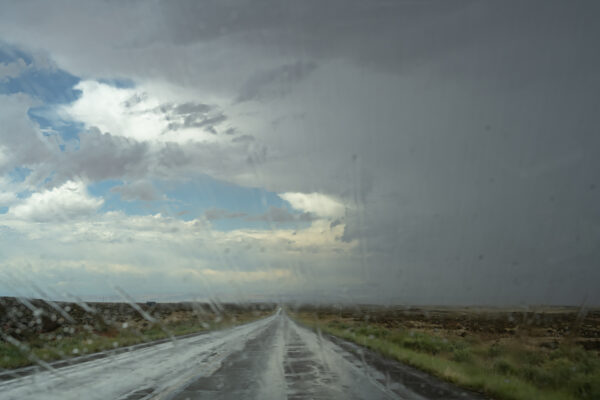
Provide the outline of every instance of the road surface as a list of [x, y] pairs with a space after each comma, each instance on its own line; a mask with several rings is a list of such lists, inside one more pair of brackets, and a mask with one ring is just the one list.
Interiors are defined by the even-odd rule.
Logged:
[[118, 399], [122, 400], [163, 399], [181, 400], [188, 399], [390, 399], [483, 399], [476, 395], [447, 384], [399, 363], [382, 359], [373, 353], [339, 339], [319, 335], [293, 322], [282, 310], [272, 316], [241, 326], [182, 339], [110, 355], [106, 357], [73, 364], [0, 382], [0, 399]]

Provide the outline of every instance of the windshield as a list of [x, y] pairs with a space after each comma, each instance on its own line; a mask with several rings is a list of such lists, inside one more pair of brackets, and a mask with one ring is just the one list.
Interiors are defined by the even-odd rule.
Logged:
[[387, 398], [551, 398], [592, 398], [599, 396], [600, 212], [600, 97], [599, 8], [596, 2], [540, 1], [516, 2], [454, 1], [322, 1], [286, 2], [256, 1], [1, 2], [0, 7], [0, 374], [0, 397], [15, 398], [77, 398], [84, 393], [106, 398]]

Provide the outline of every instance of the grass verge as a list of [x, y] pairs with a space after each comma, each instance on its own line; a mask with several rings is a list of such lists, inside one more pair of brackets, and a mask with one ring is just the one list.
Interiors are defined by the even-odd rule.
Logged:
[[594, 352], [589, 352], [576, 345], [563, 344], [558, 348], [545, 351], [532, 350], [521, 344], [516, 340], [507, 344], [492, 343], [473, 337], [466, 339], [457, 339], [429, 333], [399, 328], [388, 328], [379, 324], [360, 321], [331, 318], [318, 319], [313, 313], [289, 313], [295, 319], [308, 326], [367, 347], [383, 355], [415, 367], [459, 386], [480, 392], [498, 399], [515, 400], [546, 399], [550, 400], [587, 399], [600, 399], [600, 361]]
[[106, 330], [99, 332], [79, 327], [68, 330], [62, 330], [43, 334], [20, 341], [10, 338], [0, 342], [0, 369], [11, 369], [69, 358], [132, 345], [149, 342], [169, 337], [220, 329], [253, 321], [269, 315], [270, 311], [254, 311], [235, 315], [202, 321], [197, 319], [184, 321], [155, 323], [145, 328], [141, 329], [123, 324], [119, 327], [109, 326]]

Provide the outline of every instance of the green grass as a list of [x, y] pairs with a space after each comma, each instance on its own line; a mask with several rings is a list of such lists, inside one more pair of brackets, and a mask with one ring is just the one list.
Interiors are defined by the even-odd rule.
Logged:
[[73, 333], [55, 332], [48, 334], [44, 334], [19, 342], [0, 341], [0, 368], [9, 369], [74, 357], [97, 352], [166, 338], [172, 335], [177, 336], [211, 330], [220, 329], [254, 320], [266, 315], [249, 313], [233, 318], [225, 318], [218, 321], [209, 321], [201, 322], [197, 320], [185, 321], [164, 325], [154, 324], [142, 330], [127, 328], [116, 329], [111, 327], [104, 332], [93, 332], [82, 329]]
[[405, 329], [390, 329], [380, 326], [363, 322], [353, 322], [334, 320], [317, 320], [308, 314], [295, 314], [294, 317], [305, 324], [372, 349], [387, 357], [393, 358], [463, 387], [484, 393], [498, 399], [514, 400], [533, 399], [600, 399], [600, 361], [595, 353], [586, 351], [581, 347], [573, 345], [565, 345], [555, 350], [541, 351], [528, 349], [516, 341], [509, 346], [503, 346], [497, 343], [489, 343], [476, 339], [449, 339], [440, 335], [412, 331]]

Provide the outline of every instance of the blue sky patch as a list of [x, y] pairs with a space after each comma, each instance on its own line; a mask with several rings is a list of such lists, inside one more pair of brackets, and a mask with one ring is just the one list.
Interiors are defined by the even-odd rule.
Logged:
[[16, 193], [17, 198], [21, 199], [25, 199], [29, 197], [33, 194], [33, 191], [29, 190], [26, 190]]
[[[14, 47], [0, 44], [0, 63], [7, 63], [18, 62], [21, 58], [28, 67], [23, 70], [19, 76], [6, 78], [0, 81], [0, 94], [7, 95], [21, 93], [26, 94], [41, 101], [44, 104], [28, 109], [28, 115], [31, 120], [38, 124], [43, 134], [47, 136], [58, 134], [64, 142], [78, 141], [78, 135], [84, 127], [83, 123], [63, 118], [57, 113], [57, 106], [73, 102], [81, 96], [81, 91], [73, 88], [80, 82], [80, 78], [58, 68], [37, 68], [34, 63], [33, 57]], [[126, 84], [125, 80], [119, 80], [119, 83]], [[61, 150], [65, 150], [65, 145], [60, 145]]]
[[5, 43], [0, 43], [0, 63], [6, 63], [6, 64], [17, 61], [22, 58], [26, 65], [30, 65], [33, 61], [33, 57], [17, 48], [18, 47], [11, 46]]
[[289, 204], [279, 197], [276, 193], [257, 188], [250, 188], [236, 185], [215, 179], [205, 175], [185, 183], [164, 182], [158, 185], [159, 191], [166, 193], [169, 198], [177, 199], [180, 204], [181, 209], [193, 214], [212, 208], [225, 209], [234, 212], [243, 212], [249, 214], [258, 214], [263, 213], [271, 206], [289, 208]]
[[60, 117], [56, 112], [55, 108], [51, 106], [41, 106], [28, 109], [28, 115], [30, 119], [38, 124], [44, 135], [48, 136], [54, 134], [59, 134], [63, 141], [79, 140], [79, 133], [84, 129], [84, 125], [82, 122], [71, 120], [66, 120]]
[[81, 96], [81, 91], [72, 88], [79, 83], [80, 79], [62, 70], [58, 69], [49, 70], [47, 69], [27, 69], [17, 77], [10, 77], [0, 82], [0, 94], [10, 94], [23, 93], [39, 99], [45, 103], [62, 104], [73, 102]]
[[32, 171], [32, 170], [26, 167], [17, 166], [12, 170], [7, 173], [12, 182], [17, 183], [23, 182]]
[[[262, 229], [269, 229], [273, 227], [266, 221], [251, 219], [265, 213], [272, 207], [282, 208], [295, 215], [299, 213], [275, 193], [258, 188], [249, 188], [214, 179], [208, 176], [203, 176], [190, 181], [177, 183], [158, 181], [153, 182], [157, 193], [164, 197], [149, 201], [139, 200], [128, 201], [124, 200], [115, 188], [122, 186], [125, 182], [118, 180], [107, 180], [90, 184], [87, 189], [91, 195], [104, 198], [104, 204], [100, 212], [121, 211], [129, 215], [150, 215], [159, 213], [163, 215], [188, 220], [199, 218], [208, 210], [217, 209], [225, 210], [229, 214], [238, 216], [231, 218], [215, 219], [211, 221], [214, 228], [221, 230], [230, 230], [243, 228]], [[295, 227], [307, 225], [307, 222], [291, 221], [277, 224], [277, 227]]]
[[100, 210], [101, 212], [120, 211], [128, 215], [151, 215], [160, 212], [160, 205], [154, 203], [156, 202], [140, 201], [126, 201], [122, 199], [120, 194], [112, 189], [124, 184], [123, 180], [105, 180], [90, 184], [88, 187], [88, 192], [94, 196], [104, 198], [104, 203]]

